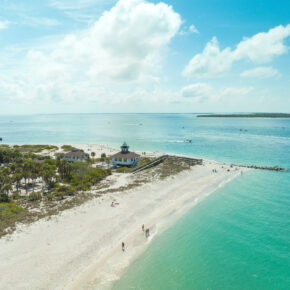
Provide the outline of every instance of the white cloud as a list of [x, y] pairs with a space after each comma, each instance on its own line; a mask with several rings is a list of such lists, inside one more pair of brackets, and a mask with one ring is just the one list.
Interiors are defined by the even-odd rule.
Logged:
[[196, 29], [195, 25], [191, 25], [188, 27], [189, 26], [184, 26], [179, 32], [180, 35], [188, 35], [194, 33], [198, 34], [199, 32], [197, 28]]
[[267, 32], [259, 33], [250, 38], [246, 38], [238, 44], [237, 48], [233, 51], [234, 59], [248, 59], [256, 63], [263, 63], [270, 62], [274, 57], [282, 55], [287, 53], [289, 49], [285, 44], [284, 41], [286, 39], [290, 36], [290, 23], [285, 27], [281, 25], [271, 29]]
[[218, 76], [227, 71], [231, 68], [232, 62], [232, 53], [229, 47], [221, 51], [218, 42], [215, 36], [206, 46], [202, 54], [198, 54], [192, 58], [190, 62], [185, 69], [183, 73], [185, 76], [190, 77], [204, 78], [205, 77], [213, 77]]
[[[98, 98], [100, 95], [99, 91], [106, 86], [116, 90], [124, 82], [143, 83], [157, 79], [165, 50], [173, 37], [177, 34], [182, 22], [179, 14], [175, 13], [172, 7], [162, 3], [155, 4], [142, 0], [120, 0], [111, 10], [107, 11], [92, 25], [88, 29], [64, 36], [62, 40], [49, 48], [30, 50], [27, 54], [25, 72], [14, 77], [10, 84], [2, 83], [2, 95], [13, 95], [13, 87], [15, 95], [19, 94], [20, 98], [48, 98], [64, 100], [76, 99], [78, 95], [84, 98]], [[110, 93], [102, 97], [109, 98]]]
[[191, 84], [183, 88], [182, 87], [181, 93], [182, 97], [188, 98], [192, 98], [205, 99], [209, 97], [210, 97], [213, 92], [211, 85], [204, 83], [194, 83], [196, 84]]
[[189, 31], [193, 33], [199, 33], [198, 29], [194, 26], [196, 25], [192, 25], [189, 27]]
[[4, 20], [6, 21], [0, 21], [0, 30], [5, 29], [7, 29], [10, 24], [10, 21]]
[[261, 79], [274, 77], [279, 75], [279, 71], [271, 67], [258, 67], [253, 69], [247, 70], [241, 73], [242, 78], [243, 77], [256, 78], [261, 78]]
[[286, 26], [281, 25], [269, 30], [268, 32], [259, 33], [250, 38], [245, 38], [239, 43], [235, 49], [232, 49], [228, 47], [222, 50], [220, 48], [217, 39], [214, 37], [206, 46], [203, 52], [194, 56], [184, 70], [183, 75], [187, 77], [193, 77], [198, 78], [223, 76], [223, 74], [231, 69], [233, 62], [243, 60], [247, 60], [256, 63], [266, 63], [272, 61], [273, 58], [287, 53], [289, 49], [284, 42], [290, 35], [290, 23]]
[[207, 100], [212, 101], [218, 101], [222, 99], [223, 98], [235, 98], [245, 96], [249, 94], [253, 89], [252, 87], [228, 87], [220, 89], [216, 88], [215, 89], [212, 85], [205, 83], [194, 83], [196, 84], [191, 84], [183, 88], [180, 92], [181, 96], [185, 98], [192, 99], [198, 102], [202, 102]]

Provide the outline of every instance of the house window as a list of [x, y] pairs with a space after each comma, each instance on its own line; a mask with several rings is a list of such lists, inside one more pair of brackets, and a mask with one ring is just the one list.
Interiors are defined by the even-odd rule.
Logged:
[[125, 162], [127, 162], [127, 159], [125, 158], [122, 160]]
[[132, 163], [134, 160], [132, 157], [131, 159]]
[[122, 158], [119, 158], [120, 163], [122, 160]]

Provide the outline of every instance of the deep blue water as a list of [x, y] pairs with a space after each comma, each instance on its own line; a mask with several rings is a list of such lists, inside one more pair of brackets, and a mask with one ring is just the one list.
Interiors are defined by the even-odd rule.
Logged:
[[[290, 289], [290, 172], [250, 171], [225, 186], [196, 206], [167, 231], [155, 238], [147, 251], [135, 262], [115, 285], [114, 289], [271, 289]], [[0, 137], [4, 138], [4, 143], [100, 143], [118, 147], [123, 141], [127, 141], [133, 150], [166, 152], [191, 155], [232, 163], [267, 165], [276, 165], [290, 169], [290, 119], [258, 119], [198, 118], [190, 114], [74, 114], [66, 115], [0, 116]], [[192, 139], [192, 143], [185, 143], [184, 139]]]

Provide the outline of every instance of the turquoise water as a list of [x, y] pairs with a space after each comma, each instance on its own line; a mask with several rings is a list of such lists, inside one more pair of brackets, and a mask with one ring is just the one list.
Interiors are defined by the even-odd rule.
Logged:
[[[290, 172], [280, 172], [252, 171], [246, 173], [220, 189], [196, 206], [169, 229], [155, 238], [146, 252], [136, 260], [118, 282], [114, 285], [114, 289], [271, 289], [290, 289]], [[113, 114], [103, 115], [86, 114], [78, 115], [0, 116], [0, 136], [4, 138], [4, 143], [51, 143], [55, 142], [74, 143], [102, 143], [117, 147], [125, 140], [136, 150], [169, 152], [209, 158], [225, 162], [235, 162], [245, 164], [274, 165], [290, 168], [290, 119], [199, 119], [189, 114], [137, 114], [123, 115]], [[192, 143], [184, 143], [184, 139], [192, 139]]]
[[245, 174], [212, 195], [195, 207], [172, 227], [154, 240], [151, 246], [130, 268], [121, 279], [115, 284], [113, 289], [229, 289], [290, 289], [290, 283], [290, 196], [289, 192], [290, 184], [290, 178], [279, 174], [264, 172], [256, 172]]

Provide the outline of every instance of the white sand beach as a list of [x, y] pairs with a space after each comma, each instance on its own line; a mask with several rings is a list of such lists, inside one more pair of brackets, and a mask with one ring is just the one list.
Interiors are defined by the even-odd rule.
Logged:
[[[94, 151], [96, 158], [100, 158], [102, 153], [104, 153], [108, 156], [112, 155], [120, 151], [119, 148], [113, 148], [109, 146], [106, 144], [99, 144], [81, 143], [77, 143], [71, 144], [72, 143], [68, 144], [76, 148], [83, 150], [84, 152], [89, 154]], [[52, 155], [56, 152], [62, 152], [61, 147], [61, 146], [65, 145], [69, 145], [64, 143], [54, 143], [49, 145], [54, 145], [59, 147], [59, 150], [58, 150], [53, 153], [51, 152], [47, 152], [48, 155]], [[152, 157], [156, 157], [164, 154], [166, 153], [158, 152], [146, 152], [146, 156]], [[142, 155], [142, 152], [135, 151], [139, 154]], [[22, 144], [20, 145], [24, 145], [26, 144]], [[41, 152], [44, 153], [46, 152]]]
[[[188, 210], [214, 191], [240, 174], [240, 168], [226, 170], [231, 167], [208, 161], [205, 161], [203, 166], [198, 165], [167, 179], [146, 184], [134, 189], [123, 192], [115, 192], [92, 200], [76, 208], [62, 212], [59, 216], [41, 220], [30, 225], [20, 225], [13, 234], [0, 239], [0, 289], [11, 290], [22, 289], [108, 289], [114, 280], [118, 279], [131, 262], [142, 253], [154, 238], [173, 223]], [[104, 152], [108, 154], [115, 153], [108, 147], [95, 147], [91, 146], [90, 150], [100, 153]], [[146, 238], [141, 229], [143, 223], [150, 231], [150, 237]], [[109, 206], [114, 198], [120, 204], [113, 207]], [[125, 252], [121, 252], [121, 242], [125, 242]], [[213, 168], [217, 169], [218, 173], [212, 173]], [[82, 147], [79, 144], [78, 148], [87, 149]]]

